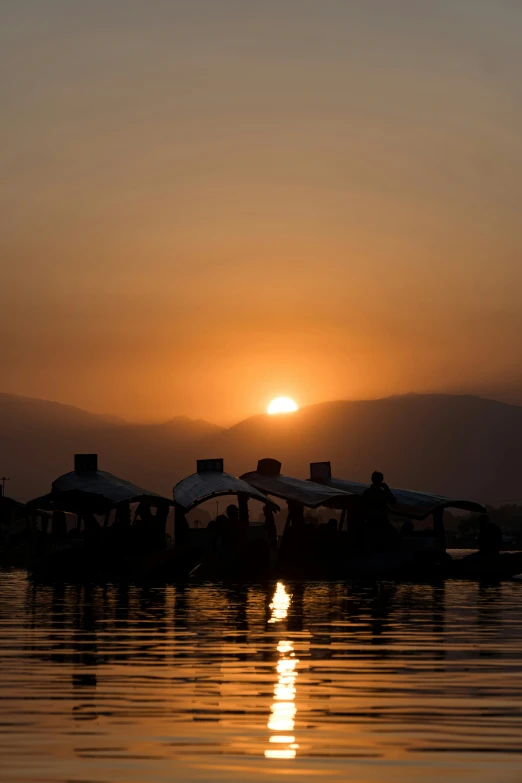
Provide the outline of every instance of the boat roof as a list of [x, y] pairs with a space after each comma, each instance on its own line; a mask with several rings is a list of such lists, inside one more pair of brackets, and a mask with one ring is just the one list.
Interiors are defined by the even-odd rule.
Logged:
[[224, 472], [223, 468], [224, 464], [222, 459], [197, 461], [197, 472], [185, 478], [176, 484], [173, 489], [174, 500], [188, 512], [202, 503], [217, 497], [241, 494], [246, 495], [250, 498], [271, 506], [276, 512], [280, 508], [263, 493], [245, 481], [231, 474]]
[[107, 472], [95, 469], [71, 471], [57, 478], [52, 484], [52, 489], [50, 493], [30, 501], [27, 505], [32, 508], [72, 510], [79, 506], [88, 506], [106, 509], [112, 508], [121, 503], [132, 503], [147, 500], [152, 506], [166, 504], [173, 505], [173, 501], [112, 474]]
[[[390, 488], [397, 500], [397, 504], [390, 506], [390, 510], [395, 513], [420, 519], [424, 519], [436, 511], [445, 508], [452, 508], [479, 513], [486, 513], [485, 507], [478, 503], [473, 501], [399, 488]], [[311, 479], [324, 481], [326, 486], [336, 489], [340, 489], [359, 496], [372, 485], [368, 483], [362, 483], [333, 477], [329, 475], [330, 469], [330, 463], [311, 463]]]
[[276, 460], [268, 459], [259, 460], [257, 470], [244, 474], [240, 477], [262, 492], [292, 502], [296, 502], [308, 508], [317, 508], [321, 506], [327, 506], [340, 509], [350, 502], [350, 492], [301, 479], [283, 475], [280, 471], [281, 463]]
[[61, 476], [53, 482], [52, 487], [53, 491], [61, 493], [71, 492], [81, 492], [98, 495], [115, 504], [123, 502], [136, 502], [144, 498], [159, 500], [172, 504], [172, 501], [165, 498], [156, 493], [138, 486], [126, 480], [105, 471], [98, 470], [78, 473], [74, 471]]
[[189, 511], [204, 502], [220, 496], [243, 494], [250, 498], [272, 506], [275, 510], [279, 510], [278, 506], [274, 503], [263, 493], [245, 481], [230, 474], [209, 471], [202, 474], [196, 473], [187, 477], [174, 486], [173, 492], [175, 501], [187, 511]]

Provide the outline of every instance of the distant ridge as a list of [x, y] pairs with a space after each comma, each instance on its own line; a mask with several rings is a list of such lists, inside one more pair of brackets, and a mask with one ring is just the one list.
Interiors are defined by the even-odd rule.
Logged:
[[43, 399], [29, 397], [0, 392], [0, 418], [9, 416], [13, 419], [20, 419], [24, 420], [31, 419], [37, 420], [42, 427], [47, 423], [63, 422], [68, 421], [72, 423], [104, 422], [115, 424], [123, 424], [127, 422], [119, 416], [94, 414], [76, 406]]
[[162, 424], [143, 425], [89, 413], [73, 406], [0, 393], [0, 470], [11, 477], [10, 490], [23, 500], [47, 491], [53, 478], [71, 469], [74, 451], [97, 451], [103, 468], [170, 496], [174, 481], [194, 471], [196, 458], [224, 456], [226, 469], [239, 474], [254, 468], [259, 458], [271, 456], [281, 460], [286, 473], [307, 477], [310, 461], [331, 460], [335, 475], [365, 481], [374, 469], [383, 469], [390, 484], [443, 494], [458, 495], [493, 503], [512, 497], [522, 497], [522, 407], [470, 395], [410, 394], [373, 400], [324, 402], [301, 408], [297, 413], [276, 416], [256, 415], [227, 428], [180, 415]]
[[192, 419], [184, 415], [175, 417], [160, 425], [164, 430], [172, 430], [178, 433], [184, 432], [193, 437], [205, 437], [222, 432], [224, 428], [218, 425], [202, 419]]

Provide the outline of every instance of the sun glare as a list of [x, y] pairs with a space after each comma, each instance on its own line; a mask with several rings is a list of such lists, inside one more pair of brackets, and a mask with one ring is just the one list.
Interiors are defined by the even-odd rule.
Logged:
[[267, 409], [268, 414], [276, 414], [293, 412], [299, 409], [297, 405], [292, 399], [286, 397], [279, 397], [273, 400], [272, 400]]

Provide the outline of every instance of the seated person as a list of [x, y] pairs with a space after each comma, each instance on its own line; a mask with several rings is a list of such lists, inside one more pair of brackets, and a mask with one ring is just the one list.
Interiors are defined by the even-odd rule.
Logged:
[[228, 515], [220, 515], [216, 517], [215, 524], [212, 529], [218, 546], [231, 547], [237, 538], [237, 528], [235, 522], [231, 520]]
[[231, 504], [227, 506], [226, 512], [226, 516], [231, 524], [231, 527], [239, 527], [239, 509], [235, 504]]
[[327, 523], [326, 526], [327, 532], [329, 537], [335, 537], [337, 533], [338, 529], [338, 523], [336, 519], [334, 518], [330, 518]]

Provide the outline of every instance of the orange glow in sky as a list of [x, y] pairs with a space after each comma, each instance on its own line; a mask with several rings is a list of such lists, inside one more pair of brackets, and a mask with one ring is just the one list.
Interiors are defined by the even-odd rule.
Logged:
[[453, 2], [283, 2], [248, 3], [204, 1], [153, 4], [113, 0], [101, 14], [97, 3], [19, 0], [2, 7], [0, 65], [9, 76], [0, 86], [3, 113], [0, 134], [6, 157], [0, 187], [2, 282], [2, 391], [49, 399], [131, 419], [164, 421], [180, 414], [228, 423], [262, 412], [277, 389], [292, 389], [302, 406], [327, 400], [371, 398], [414, 391], [480, 391], [494, 384], [521, 384], [522, 282], [520, 210], [522, 199], [521, 4], [516, 2]]

